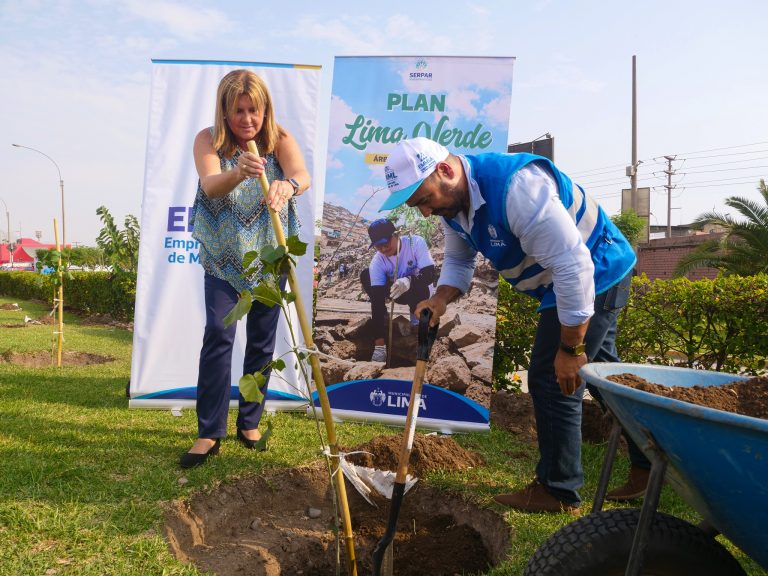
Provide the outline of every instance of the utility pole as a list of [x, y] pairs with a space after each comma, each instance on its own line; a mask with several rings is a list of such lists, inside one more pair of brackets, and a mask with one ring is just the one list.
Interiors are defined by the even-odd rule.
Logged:
[[631, 196], [634, 202], [637, 194], [637, 110], [636, 87], [636, 56], [633, 54], [632, 61], [632, 168], [630, 176], [631, 192]]
[[672, 175], [676, 173], [672, 168], [672, 161], [675, 160], [676, 156], [663, 156], [668, 162], [668, 169], [663, 172], [667, 174], [668, 181], [666, 186], [668, 195], [667, 218], [667, 227], [666, 238], [672, 238], [671, 227], [671, 202], [672, 196], [671, 192], [673, 187], [672, 184]]

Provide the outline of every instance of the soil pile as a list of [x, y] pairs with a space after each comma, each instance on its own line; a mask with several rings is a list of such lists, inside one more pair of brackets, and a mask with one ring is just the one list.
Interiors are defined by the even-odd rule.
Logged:
[[[422, 479], [429, 471], [438, 469], [449, 470], [463, 470], [484, 464], [483, 458], [466, 450], [449, 437], [432, 435], [425, 435], [418, 433], [414, 437], [412, 450], [408, 468], [408, 474]], [[402, 434], [375, 437], [371, 441], [344, 451], [349, 452], [367, 452], [348, 456], [346, 460], [356, 465], [383, 470], [397, 471], [402, 438]]]
[[[193, 495], [190, 500], [174, 502], [165, 515], [165, 532], [173, 553], [182, 561], [194, 563], [200, 570], [222, 575], [239, 574], [261, 576], [326, 575], [335, 573], [337, 548], [334, 533], [334, 513], [331, 488], [325, 462], [317, 462], [311, 465], [240, 479], [220, 486], [211, 493]], [[509, 543], [509, 528], [502, 516], [490, 510], [480, 508], [419, 481], [404, 497], [393, 547], [394, 573], [402, 576], [447, 575], [484, 572], [504, 559]], [[370, 574], [372, 570], [372, 552], [386, 530], [390, 501], [376, 498], [377, 507], [371, 506], [347, 483], [347, 491], [359, 574]], [[464, 469], [478, 464], [479, 458], [465, 451], [451, 439], [417, 435], [414, 447], [414, 463], [420, 472], [440, 468]], [[398, 458], [391, 450], [395, 445], [399, 453], [399, 435], [374, 439], [356, 448], [376, 453], [368, 462], [382, 469], [391, 468]], [[341, 573], [346, 574], [345, 550], [342, 543]]]
[[649, 382], [633, 374], [626, 373], [608, 377], [607, 379], [643, 391], [670, 398], [738, 414], [760, 418], [768, 420], [768, 376], [763, 376], [716, 386], [694, 386], [690, 387], [661, 385]]

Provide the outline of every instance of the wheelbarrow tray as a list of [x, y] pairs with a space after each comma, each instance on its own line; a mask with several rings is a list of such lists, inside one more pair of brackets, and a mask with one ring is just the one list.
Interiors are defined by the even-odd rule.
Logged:
[[713, 526], [763, 567], [768, 569], [768, 523], [765, 519], [768, 514], [768, 420], [736, 414], [656, 395], [607, 380], [607, 376], [630, 373], [652, 383], [670, 386], [718, 386], [747, 378], [730, 374], [692, 369], [622, 363], [590, 363], [582, 368], [581, 375], [588, 383], [599, 388], [605, 402], [624, 428], [650, 459], [655, 446], [667, 459], [666, 481], [685, 501]]

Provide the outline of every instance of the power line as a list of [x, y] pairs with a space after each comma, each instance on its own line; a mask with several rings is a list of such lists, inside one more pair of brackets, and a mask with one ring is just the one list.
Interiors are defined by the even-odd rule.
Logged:
[[694, 160], [710, 158], [717, 158], [729, 156], [744, 155], [761, 153], [768, 152], [768, 149], [764, 150], [759, 150], [744, 152], [738, 152], [712, 155], [708, 156], [700, 156], [692, 158]]
[[[579, 181], [578, 184], [585, 186], [592, 186], [592, 184], [617, 180], [618, 176], [613, 177], [595, 180], [586, 181], [586, 182]], [[642, 175], [643, 178], [658, 178], [661, 176]]]
[[[694, 181], [690, 183], [691, 184], [697, 184], [718, 182], [722, 182], [734, 180], [741, 180], [745, 178], [753, 178], [758, 179], [766, 177], [763, 175], [757, 175], [753, 176], [742, 176], [730, 178], [719, 179], [703, 181]], [[684, 186], [688, 187], [689, 183]]]
[[748, 184], [754, 184], [754, 180], [748, 180], [741, 182], [733, 182], [729, 184], [710, 184], [704, 185], [686, 186], [682, 189], [694, 188], [709, 187], [719, 187], [735, 185]]
[[[684, 156], [722, 150], [730, 150], [752, 146], [768, 144], [768, 141], [760, 141], [754, 143], [708, 149], [704, 150], [680, 153], [676, 155], [677, 159], [681, 161], [685, 161], [689, 158], [681, 158]], [[597, 174], [589, 174], [603, 170], [609, 170], [603, 173], [610, 173], [612, 168], [626, 168], [626, 163], [617, 164], [579, 171], [568, 172], [569, 176], [588, 175], [592, 176]], [[768, 150], [755, 150], [757, 151], [737, 152], [707, 156], [702, 156], [695, 158], [690, 158], [694, 160], [699, 159], [721, 157], [735, 155], [753, 154], [767, 152]], [[638, 169], [649, 167], [641, 165], [653, 162], [661, 164], [660, 160], [664, 156], [656, 156], [638, 162]]]
[[761, 165], [757, 166], [738, 167], [732, 168], [726, 168], [710, 170], [704, 170], [686, 171], [685, 174], [692, 174], [705, 173], [718, 172], [740, 170], [755, 169], [764, 168], [768, 168], [768, 165]]
[[678, 155], [687, 155], [703, 153], [714, 151], [722, 150], [726, 150], [740, 148], [757, 145], [768, 144], [768, 141], [761, 141], [753, 143], [726, 147], [722, 147], [690, 152], [683, 152]]
[[701, 168], [713, 166], [724, 165], [732, 164], [742, 162], [750, 162], [756, 160], [768, 159], [768, 156], [763, 156], [761, 157], [751, 158], [740, 160], [732, 160], [725, 162], [721, 162], [699, 165], [690, 166], [687, 168]]

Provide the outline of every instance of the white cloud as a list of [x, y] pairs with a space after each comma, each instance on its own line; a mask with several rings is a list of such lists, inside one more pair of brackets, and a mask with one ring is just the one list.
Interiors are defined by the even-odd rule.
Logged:
[[555, 88], [576, 91], [591, 94], [602, 92], [606, 85], [606, 82], [589, 78], [583, 68], [574, 62], [572, 58], [561, 53], [556, 53], [552, 55], [553, 64], [545, 68], [530, 80], [520, 83], [527, 88]]
[[330, 117], [333, 121], [329, 127], [328, 152], [330, 157], [341, 149], [345, 147], [342, 142], [342, 138], [348, 133], [344, 125], [352, 123], [358, 115], [349, 104], [339, 97], [334, 95], [331, 100], [330, 111]]
[[490, 123], [506, 127], [509, 121], [510, 103], [510, 98], [508, 94], [494, 99], [486, 104], [481, 111], [481, 114], [487, 118]]
[[447, 112], [451, 118], [455, 120], [461, 117], [472, 119], [477, 117], [478, 113], [477, 106], [473, 103], [479, 99], [479, 95], [476, 91], [470, 90], [456, 90], [450, 93], [450, 98], [447, 99]]
[[432, 34], [423, 25], [404, 15], [394, 14], [382, 20], [372, 18], [368, 16], [336, 18], [332, 19], [308, 17], [300, 18], [294, 27], [291, 35], [307, 40], [315, 40], [329, 45], [336, 53], [362, 55], [388, 55], [399, 52], [397, 38], [408, 38], [409, 50], [424, 50], [430, 53], [439, 53], [453, 50], [453, 43], [449, 36]]
[[155, 2], [145, 2], [138, 0], [130, 0], [124, 5], [128, 12], [136, 18], [155, 24], [161, 25], [172, 35], [187, 41], [193, 41], [201, 38], [221, 34], [227, 34], [234, 25], [230, 18], [221, 10], [206, 8], [191, 7], [184, 3], [167, 1]]

